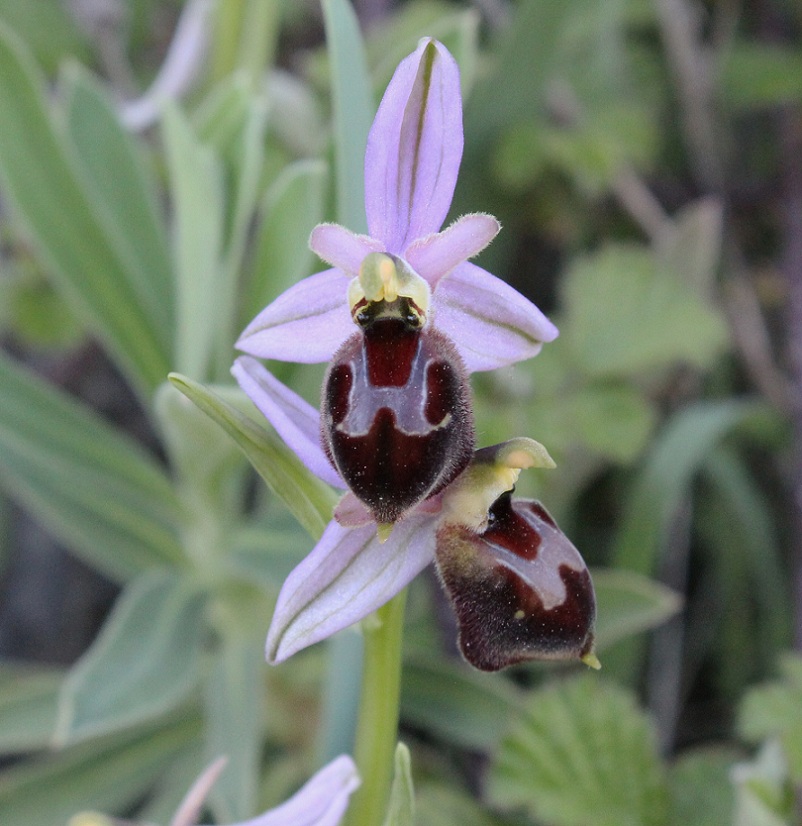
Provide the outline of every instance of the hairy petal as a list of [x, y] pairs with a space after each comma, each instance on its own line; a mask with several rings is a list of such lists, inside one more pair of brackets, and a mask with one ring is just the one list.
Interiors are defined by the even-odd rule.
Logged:
[[257, 357], [300, 363], [316, 363], [328, 361], [346, 338], [355, 331], [347, 300], [347, 291], [351, 278], [339, 269], [330, 269], [311, 276], [292, 286], [272, 302], [249, 324], [236, 343], [238, 349]]
[[463, 263], [439, 283], [433, 299], [435, 311], [434, 322], [439, 329], [452, 339], [470, 372], [495, 369], [535, 356], [544, 344], [557, 338], [558, 330], [535, 305], [509, 285], [472, 263]]
[[357, 234], [338, 224], [327, 223], [317, 225], [312, 231], [309, 242], [310, 248], [323, 260], [353, 277], [357, 275], [363, 260], [371, 252], [383, 252], [383, 244], [368, 236]]
[[348, 755], [341, 755], [315, 774], [299, 791], [283, 804], [255, 818], [231, 826], [337, 826], [341, 821], [346, 811], [351, 793], [360, 786], [360, 781], [355, 763]]
[[387, 88], [368, 137], [365, 162], [366, 211], [370, 235], [383, 241], [388, 252], [400, 255], [410, 242], [439, 230], [450, 207], [463, 149], [462, 109], [458, 65], [442, 45], [430, 39], [423, 39], [414, 53], [401, 62]]
[[433, 289], [441, 279], [460, 264], [481, 252], [495, 237], [502, 227], [495, 217], [485, 214], [470, 214], [461, 217], [444, 231], [414, 241], [405, 253], [405, 258], [416, 272], [428, 281]]
[[434, 558], [434, 520], [429, 515], [413, 515], [397, 522], [385, 543], [379, 543], [375, 524], [354, 528], [345, 528], [334, 521], [330, 523], [316, 547], [291, 573], [282, 587], [267, 639], [266, 652], [268, 663], [281, 662], [300, 650], [359, 621], [395, 596]]
[[235, 361], [231, 371], [240, 386], [275, 429], [288, 446], [294, 451], [309, 470], [324, 481], [336, 487], [345, 487], [341, 478], [328, 459], [321, 445], [319, 412], [273, 376], [259, 361], [247, 356], [241, 356]]

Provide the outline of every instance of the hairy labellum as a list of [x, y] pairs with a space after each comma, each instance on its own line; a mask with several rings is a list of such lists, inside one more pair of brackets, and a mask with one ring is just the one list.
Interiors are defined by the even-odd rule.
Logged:
[[512, 500], [508, 491], [492, 504], [486, 529], [480, 534], [461, 524], [443, 524], [438, 528], [436, 558], [439, 572], [454, 607], [459, 626], [459, 645], [465, 659], [479, 670], [494, 671], [526, 660], [576, 658], [596, 661], [593, 652], [595, 609], [595, 596], [591, 579], [582, 557], [540, 503], [530, 500]]
[[420, 330], [415, 317], [395, 314], [388, 317], [364, 318], [365, 330], [350, 337], [335, 355], [324, 382], [321, 417], [322, 440], [326, 452], [350, 489], [366, 505], [379, 525], [391, 523], [416, 504], [441, 490], [469, 464], [474, 446], [473, 421], [469, 387], [461, 359], [448, 337], [427, 326]]

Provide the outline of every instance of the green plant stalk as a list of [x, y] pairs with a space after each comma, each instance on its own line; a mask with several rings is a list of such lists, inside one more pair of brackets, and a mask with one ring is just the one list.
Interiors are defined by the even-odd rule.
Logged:
[[245, 7], [245, 0], [227, 0], [217, 6], [214, 34], [212, 69], [212, 80], [216, 83], [233, 72], [238, 64], [238, 54], [240, 35]]
[[363, 783], [353, 797], [346, 820], [347, 826], [376, 826], [384, 821], [391, 787], [398, 726], [404, 614], [406, 595], [405, 589], [364, 622], [364, 654], [360, 706], [356, 733], [354, 757]]
[[245, 70], [255, 86], [269, 66], [273, 63], [279, 27], [281, 5], [280, 0], [249, 0], [245, 15], [244, 27], [241, 33], [238, 64]]

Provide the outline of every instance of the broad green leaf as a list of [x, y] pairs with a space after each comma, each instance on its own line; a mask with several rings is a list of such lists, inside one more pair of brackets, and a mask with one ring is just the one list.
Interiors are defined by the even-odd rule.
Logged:
[[123, 128], [113, 106], [97, 83], [84, 70], [73, 64], [65, 74], [67, 129], [87, 194], [97, 206], [98, 219], [105, 233], [131, 277], [131, 285], [143, 310], [151, 320], [164, 352], [171, 353], [174, 322], [173, 274], [163, 215], [158, 205], [156, 183], [142, 156], [142, 150]]
[[419, 653], [405, 660], [402, 676], [401, 711], [404, 720], [448, 742], [472, 750], [486, 750], [496, 746], [509, 721], [520, 709], [520, 699], [509, 683], [497, 675], [483, 674], [471, 669], [461, 662], [425, 656]]
[[58, 131], [49, 113], [38, 73], [23, 45], [7, 30], [0, 26], [0, 123], [0, 174], [5, 198], [74, 312], [103, 343], [137, 389], [146, 394], [162, 380], [168, 369], [169, 355], [162, 338], [162, 332], [142, 304], [136, 288], [137, 275], [130, 271], [101, 217], [102, 206], [88, 193], [64, 136]]
[[58, 670], [12, 664], [3, 662], [0, 666], [0, 753], [6, 754], [44, 748], [50, 743], [55, 725], [58, 691], [64, 675]]
[[321, 161], [305, 160], [289, 165], [269, 189], [261, 205], [261, 221], [256, 232], [256, 242], [251, 273], [243, 295], [240, 322], [242, 327], [252, 320], [260, 310], [281, 293], [309, 273], [312, 257], [308, 244], [309, 235], [314, 226], [322, 220], [327, 174], [326, 166]]
[[632, 696], [614, 685], [593, 676], [559, 683], [532, 693], [523, 717], [515, 719], [492, 764], [488, 792], [492, 802], [505, 808], [522, 806], [535, 818], [558, 826], [664, 826], [667, 813], [667, 789], [663, 768], [658, 757], [654, 733], [649, 721], [637, 707]]
[[224, 206], [222, 170], [219, 159], [210, 148], [202, 144], [185, 117], [176, 106], [166, 106], [162, 124], [174, 217], [173, 236], [174, 246], [173, 250], [174, 266], [177, 273], [177, 319], [175, 363], [179, 370], [199, 378], [207, 376], [220, 325], [218, 311], [221, 298], [220, 276], [224, 238]]
[[567, 274], [563, 283], [566, 319], [562, 331], [570, 345], [578, 366], [592, 375], [628, 376], [666, 367], [682, 362], [701, 368], [708, 367], [725, 346], [727, 339], [726, 325], [721, 314], [703, 302], [697, 292], [665, 271], [658, 271], [652, 255], [646, 249], [610, 245], [598, 253], [577, 260]]
[[752, 761], [740, 763], [734, 767], [732, 775], [736, 791], [734, 813], [732, 821], [733, 826], [790, 826], [798, 821], [794, 814], [794, 793], [788, 777], [786, 761], [779, 744], [776, 740], [770, 740], [763, 745], [756, 756]]
[[707, 747], [684, 753], [669, 767], [669, 782], [671, 802], [669, 822], [670, 826], [732, 826], [733, 801], [732, 770], [739, 753], [734, 749]]
[[588, 383], [579, 389], [573, 396], [566, 412], [571, 418], [575, 435], [591, 449], [611, 460], [626, 463], [633, 461], [644, 448], [655, 424], [655, 412], [645, 399], [643, 394], [631, 385], [617, 382]]
[[72, 743], [145, 722], [171, 711], [198, 685], [203, 641], [206, 633], [204, 597], [176, 574], [155, 571], [144, 575], [127, 586], [93, 645], [71, 670], [61, 690], [56, 739], [61, 744]]
[[322, 0], [327, 45], [331, 67], [332, 99], [334, 114], [334, 131], [337, 213], [337, 220], [354, 232], [365, 233], [367, 229], [364, 201], [364, 159], [367, 137], [375, 112], [369, 81], [369, 76], [363, 43], [356, 14], [347, 0]]
[[415, 800], [413, 783], [411, 771], [411, 760], [409, 750], [404, 743], [399, 742], [396, 748], [394, 764], [394, 775], [391, 788], [387, 814], [383, 826], [414, 826], [415, 820]]
[[170, 381], [205, 413], [221, 425], [236, 442], [268, 485], [285, 504], [301, 525], [314, 537], [320, 537], [330, 518], [336, 497], [331, 489], [311, 475], [292, 452], [281, 443], [278, 439], [212, 391], [184, 376], [171, 374]]
[[742, 737], [751, 742], [777, 738], [782, 745], [792, 780], [797, 784], [802, 782], [802, 656], [789, 654], [782, 659], [780, 679], [757, 686], [748, 692], [741, 704], [738, 716], [738, 728]]
[[188, 749], [196, 749], [201, 726], [197, 715], [191, 714], [159, 727], [142, 727], [116, 736], [103, 738], [30, 762], [21, 763], [4, 771], [0, 776], [0, 822], [5, 826], [60, 826], [78, 811], [94, 809], [120, 812], [139, 802], [154, 782]]
[[219, 822], [241, 821], [254, 815], [258, 798], [263, 738], [264, 641], [261, 632], [257, 638], [223, 627], [220, 643], [205, 689], [205, 712], [206, 722], [205, 751], [210, 761], [224, 755], [229, 759], [225, 770], [215, 784], [209, 797]]
[[658, 626], [676, 613], [681, 608], [681, 600], [678, 594], [660, 583], [630, 571], [610, 569], [596, 569], [592, 573], [597, 600], [596, 644], [599, 651], [618, 641]]
[[181, 510], [166, 474], [134, 441], [117, 432], [89, 410], [0, 355], [0, 485], [39, 518], [48, 529], [75, 552], [116, 580], [125, 580], [153, 566], [176, 562], [183, 556], [175, 533]]
[[453, 783], [422, 781], [416, 786], [416, 810], [420, 824], [427, 826], [497, 826], [511, 826], [513, 821], [503, 820], [490, 814], [484, 804], [469, 797], [467, 793], [457, 791]]

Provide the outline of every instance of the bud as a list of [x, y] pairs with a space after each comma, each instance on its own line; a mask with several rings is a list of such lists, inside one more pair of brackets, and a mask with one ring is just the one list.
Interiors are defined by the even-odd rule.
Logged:
[[[594, 668], [599, 664], [593, 652], [595, 611], [595, 597], [592, 582], [582, 557], [540, 503], [530, 500], [513, 500], [509, 489], [498, 495], [498, 488], [511, 484], [510, 470], [515, 477], [520, 467], [545, 466], [551, 461], [541, 446], [530, 440], [518, 440], [477, 453], [477, 459], [444, 495], [444, 517], [436, 533], [436, 560], [441, 579], [454, 607], [459, 627], [459, 646], [466, 660], [480, 670], [493, 671], [530, 659], [580, 659]], [[489, 507], [480, 504], [488, 496], [497, 496]]]
[[387, 527], [416, 504], [440, 491], [468, 465], [475, 445], [469, 385], [462, 361], [448, 337], [427, 324], [429, 288], [402, 260], [379, 252], [369, 255], [349, 291], [352, 314], [361, 331], [350, 337], [334, 356], [323, 385], [321, 421], [323, 447], [350, 489], [368, 508], [386, 538]]

